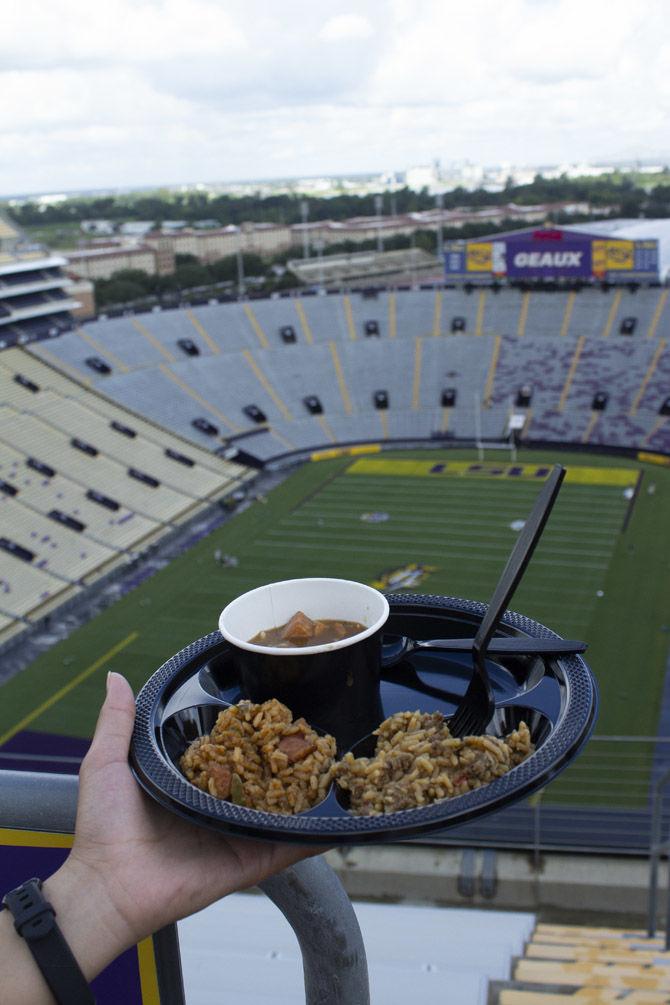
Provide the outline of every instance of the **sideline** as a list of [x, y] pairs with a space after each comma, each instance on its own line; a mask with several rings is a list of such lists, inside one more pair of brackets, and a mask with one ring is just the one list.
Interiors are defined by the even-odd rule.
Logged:
[[115, 656], [139, 637], [139, 631], [133, 631], [124, 639], [111, 648], [89, 666], [23, 718], [19, 722], [4, 733], [0, 735], [0, 747], [22, 730], [51, 707], [109, 660]]

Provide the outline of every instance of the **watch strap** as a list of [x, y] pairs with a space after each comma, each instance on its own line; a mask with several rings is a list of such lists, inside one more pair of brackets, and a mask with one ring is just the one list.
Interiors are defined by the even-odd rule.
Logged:
[[27, 944], [58, 1005], [95, 1005], [93, 994], [71, 950], [55, 920], [56, 911], [43, 894], [41, 880], [35, 878], [25, 882], [4, 896], [2, 906], [10, 911], [14, 917], [14, 928]]

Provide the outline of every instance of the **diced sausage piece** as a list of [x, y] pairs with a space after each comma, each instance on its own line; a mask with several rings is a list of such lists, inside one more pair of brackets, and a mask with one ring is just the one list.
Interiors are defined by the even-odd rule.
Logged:
[[218, 798], [225, 799], [229, 798], [231, 787], [232, 773], [229, 767], [215, 762], [210, 762], [208, 769], [209, 776], [215, 790], [215, 794]]
[[309, 740], [302, 734], [296, 733], [282, 738], [278, 745], [278, 750], [287, 756], [289, 763], [294, 763], [303, 759], [315, 749], [316, 745], [313, 740]]
[[302, 612], [298, 611], [291, 618], [282, 631], [282, 639], [286, 641], [292, 641], [301, 642], [311, 639], [314, 635], [315, 623]]

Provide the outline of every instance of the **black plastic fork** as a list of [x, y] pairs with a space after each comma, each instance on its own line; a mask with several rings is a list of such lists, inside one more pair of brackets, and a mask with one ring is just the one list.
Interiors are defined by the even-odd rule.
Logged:
[[473, 664], [473, 673], [467, 689], [449, 722], [450, 733], [456, 737], [480, 734], [484, 732], [495, 711], [495, 701], [485, 662], [487, 647], [532, 556], [557, 497], [566, 472], [562, 465], [555, 465], [538, 496], [530, 515], [519, 535], [474, 638], [472, 646]]

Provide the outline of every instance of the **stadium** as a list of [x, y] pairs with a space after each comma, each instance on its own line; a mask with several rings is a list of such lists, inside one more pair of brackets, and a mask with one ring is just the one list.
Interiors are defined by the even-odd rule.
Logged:
[[[602, 698], [595, 734], [577, 761], [546, 789], [493, 815], [389, 848], [368, 847], [328, 854], [349, 893], [358, 897], [428, 899], [444, 904], [536, 913], [535, 936], [520, 922], [519, 960], [506, 977], [491, 964], [489, 994], [503, 1005], [612, 1000], [606, 989], [647, 989], [649, 1003], [668, 1001], [659, 940], [640, 945], [648, 916], [648, 862], [670, 820], [663, 784], [668, 766], [670, 596], [670, 305], [659, 275], [658, 241], [595, 232], [554, 228], [452, 243], [444, 248], [445, 273], [421, 284], [301, 289], [279, 296], [113, 316], [75, 323], [62, 259], [43, 253], [20, 254], [7, 238], [0, 269], [1, 386], [0, 483], [2, 513], [0, 599], [0, 768], [76, 774], [94, 728], [107, 669], [122, 671], [137, 691], [170, 656], [214, 630], [221, 607], [240, 594], [274, 580], [321, 576], [358, 580], [397, 596], [433, 595], [487, 602], [526, 515], [555, 462], [568, 470], [557, 508], [511, 607], [567, 638], [585, 639]], [[614, 968], [613, 983], [598, 975], [602, 959]], [[637, 965], [646, 968], [647, 983], [637, 983]]]

